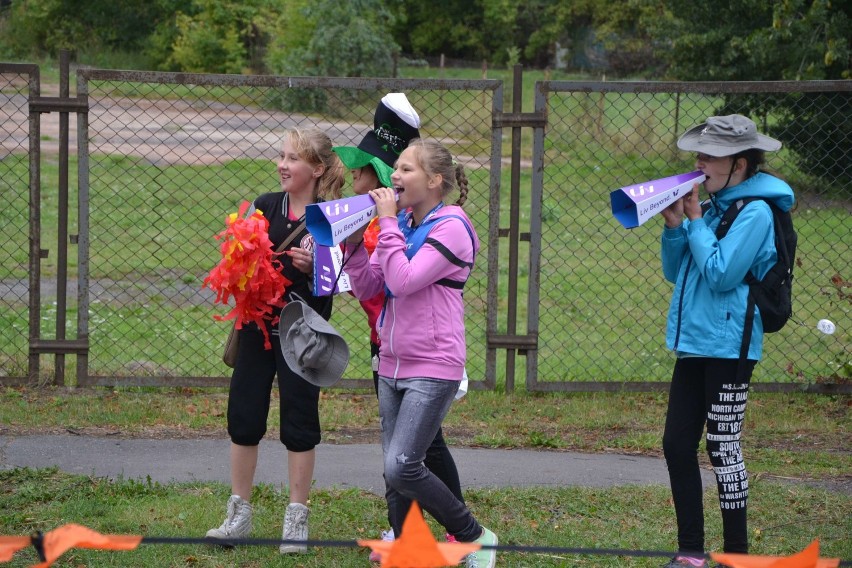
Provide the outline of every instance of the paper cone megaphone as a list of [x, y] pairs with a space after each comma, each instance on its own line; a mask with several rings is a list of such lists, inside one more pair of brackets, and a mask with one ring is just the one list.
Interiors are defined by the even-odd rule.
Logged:
[[631, 185], [611, 192], [610, 196], [613, 216], [626, 228], [634, 228], [639, 226], [650, 218], [670, 205], [676, 200], [681, 198], [697, 183], [701, 183], [707, 178], [700, 170]]
[[336, 245], [359, 228], [368, 223], [376, 213], [375, 201], [367, 194], [330, 201], [313, 204], [309, 204], [306, 208], [306, 223], [308, 230], [318, 244], [328, 246]]

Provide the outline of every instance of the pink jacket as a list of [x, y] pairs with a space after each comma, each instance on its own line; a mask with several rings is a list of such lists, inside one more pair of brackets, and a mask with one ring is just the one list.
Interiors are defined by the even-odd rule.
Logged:
[[474, 257], [480, 246], [479, 240], [467, 215], [459, 206], [444, 206], [436, 212], [437, 217], [455, 215], [463, 218], [471, 230], [467, 231], [460, 219], [454, 218], [436, 222], [430, 230], [426, 241], [410, 261], [405, 255], [406, 243], [395, 218], [379, 218], [380, 232], [375, 252], [370, 258], [362, 245], [347, 259], [345, 271], [349, 274], [355, 296], [360, 299], [370, 298], [382, 291], [385, 283], [392, 294], [377, 325], [381, 341], [379, 375], [399, 379], [422, 377], [461, 381], [466, 361], [466, 349], [462, 290], [438, 283], [442, 281], [465, 282], [470, 273]]

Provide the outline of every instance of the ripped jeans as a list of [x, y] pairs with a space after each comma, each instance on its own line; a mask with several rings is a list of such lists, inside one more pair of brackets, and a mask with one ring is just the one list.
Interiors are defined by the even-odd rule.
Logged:
[[459, 386], [459, 381], [423, 378], [391, 379], [379, 377], [378, 389], [387, 502], [390, 522], [397, 538], [402, 534], [402, 525], [413, 501], [417, 501], [422, 509], [430, 514], [452, 535], [462, 542], [473, 542], [481, 535], [482, 529], [465, 504], [455, 497], [448, 487], [424, 465], [425, 453], [432, 443], [453, 401]]

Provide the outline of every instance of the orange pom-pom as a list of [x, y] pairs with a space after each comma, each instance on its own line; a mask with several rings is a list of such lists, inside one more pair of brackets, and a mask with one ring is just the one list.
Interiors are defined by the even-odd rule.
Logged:
[[374, 217], [369, 223], [363, 235], [364, 247], [371, 256], [376, 247], [380, 229], [378, 223], [378, 217]]
[[274, 326], [273, 309], [283, 307], [286, 303], [283, 298], [287, 286], [293, 283], [280, 273], [281, 265], [273, 251], [268, 232], [269, 222], [257, 209], [249, 217], [244, 216], [250, 203], [245, 200], [241, 205], [238, 213], [232, 213], [226, 219], [226, 229], [216, 235], [215, 239], [223, 241], [220, 247], [222, 258], [204, 280], [203, 285], [217, 292], [215, 303], [229, 304], [230, 298], [234, 297], [234, 307], [224, 316], [214, 316], [218, 321], [235, 319], [238, 330], [246, 323], [255, 322], [265, 336], [264, 347], [271, 350], [271, 345], [264, 321], [270, 321]]

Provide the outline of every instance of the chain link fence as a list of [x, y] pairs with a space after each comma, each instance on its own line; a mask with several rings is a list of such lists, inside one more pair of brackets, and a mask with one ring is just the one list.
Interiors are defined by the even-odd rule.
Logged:
[[[803, 84], [711, 84], [567, 83], [552, 82], [538, 85], [537, 111], [545, 112], [549, 123], [542, 141], [543, 187], [541, 222], [541, 250], [538, 388], [548, 389], [561, 381], [665, 381], [671, 376], [672, 356], [665, 346], [665, 320], [673, 286], [662, 277], [659, 255], [662, 219], [657, 216], [636, 229], [624, 230], [611, 214], [609, 192], [618, 188], [695, 170], [695, 155], [677, 150], [676, 139], [689, 128], [714, 115], [741, 113], [754, 117], [759, 129], [783, 141], [783, 150], [767, 154], [767, 167], [791, 183], [798, 200], [793, 216], [799, 240], [795, 272], [793, 321], [778, 333], [765, 336], [764, 360], [755, 370], [754, 381], [789, 382], [848, 382], [852, 357], [849, 341], [852, 305], [852, 243], [850, 135], [850, 85], [829, 92], [802, 92]], [[838, 331], [831, 336], [819, 332], [815, 325], [823, 317], [834, 321]], [[775, 110], [762, 115], [754, 112], [773, 104]]]
[[0, 217], [0, 255], [4, 260], [0, 264], [0, 341], [5, 346], [0, 353], [0, 376], [21, 379], [27, 376], [29, 327], [29, 237], [30, 190], [32, 177], [29, 133], [32, 126], [29, 122], [28, 103], [30, 94], [38, 94], [38, 69], [34, 66], [9, 66], [0, 73], [0, 122], [3, 134], [0, 144], [0, 195], [3, 201], [4, 212]]
[[[766, 339], [765, 360], [755, 369], [756, 382], [848, 384], [852, 354], [849, 342], [852, 278], [850, 168], [850, 85], [826, 87], [809, 82], [782, 88], [777, 84], [615, 83], [537, 82], [535, 113], [504, 114], [502, 81], [295, 78], [181, 74], [78, 69], [77, 90], [90, 109], [78, 122], [79, 135], [71, 154], [73, 173], [79, 159], [79, 187], [71, 187], [71, 203], [80, 202], [81, 218], [72, 207], [69, 222], [79, 236], [80, 264], [69, 271], [85, 273], [79, 303], [69, 309], [68, 321], [79, 317], [89, 345], [85, 369], [77, 384], [226, 385], [221, 351], [229, 325], [212, 319], [228, 309], [213, 304], [214, 294], [201, 284], [220, 257], [215, 236], [242, 201], [279, 188], [275, 162], [285, 130], [294, 127], [320, 127], [337, 145], [356, 145], [371, 126], [376, 103], [387, 92], [404, 91], [423, 120], [421, 134], [442, 140], [466, 167], [472, 187], [466, 205], [484, 245], [465, 291], [470, 377], [500, 389], [507, 374], [525, 365], [530, 390], [593, 390], [619, 384], [664, 384], [670, 376], [673, 355], [664, 346], [665, 318], [672, 287], [662, 277], [659, 258], [660, 218], [628, 231], [611, 216], [609, 192], [620, 187], [694, 170], [694, 157], [675, 149], [678, 136], [710, 115], [743, 112], [758, 120], [760, 129], [784, 141], [784, 150], [768, 154], [768, 166], [791, 182], [799, 201], [793, 217], [800, 237], [794, 289], [794, 322]], [[25, 137], [28, 93], [25, 74], [2, 73], [0, 114], [16, 136], [4, 136], [0, 181], [11, 214], [3, 217], [5, 262], [0, 268], [2, 338], [7, 346], [0, 351], [0, 377], [25, 376], [27, 368], [28, 189], [32, 166]], [[369, 333], [363, 311], [351, 295], [337, 296], [332, 321], [351, 346], [352, 360], [341, 386], [369, 385]], [[39, 204], [45, 243], [51, 239], [54, 198], [48, 189]], [[520, 184], [513, 189], [509, 165], [511, 152], [520, 153]], [[814, 325], [825, 317], [838, 327], [834, 335], [819, 334]], [[51, 334], [49, 295], [41, 308], [45, 334]], [[524, 129], [517, 147], [509, 141], [512, 126]], [[55, 176], [52, 154], [46, 156], [45, 178]], [[489, 369], [501, 348], [508, 356]], [[510, 272], [516, 246], [518, 271]], [[506, 229], [519, 218], [520, 228]], [[49, 262], [42, 276], [51, 277]]]
[[[214, 235], [225, 227], [225, 216], [237, 210], [240, 202], [280, 188], [275, 164], [286, 129], [316, 127], [328, 134], [336, 145], [357, 145], [372, 125], [376, 104], [388, 91], [403, 90], [422, 119], [421, 135], [439, 138], [465, 163], [472, 185], [467, 207], [482, 235], [488, 224], [489, 165], [492, 159], [491, 122], [494, 82], [414, 82], [305, 79], [299, 87], [287, 78], [223, 76], [179, 77], [173, 74], [103, 72], [82, 70], [78, 75], [79, 88], [87, 93], [90, 107], [88, 130], [83, 136], [89, 161], [87, 196], [89, 212], [90, 332], [89, 374], [93, 383], [108, 383], [120, 377], [145, 376], [195, 378], [222, 376], [227, 370], [221, 362], [221, 349], [230, 324], [214, 322], [212, 315], [226, 313], [226, 307], [213, 305], [214, 293], [202, 288], [203, 279], [220, 258]], [[352, 359], [344, 379], [370, 378], [369, 328], [359, 304], [347, 293], [336, 298], [332, 321], [351, 345]], [[472, 369], [482, 369], [486, 272], [483, 264], [466, 286]]]

